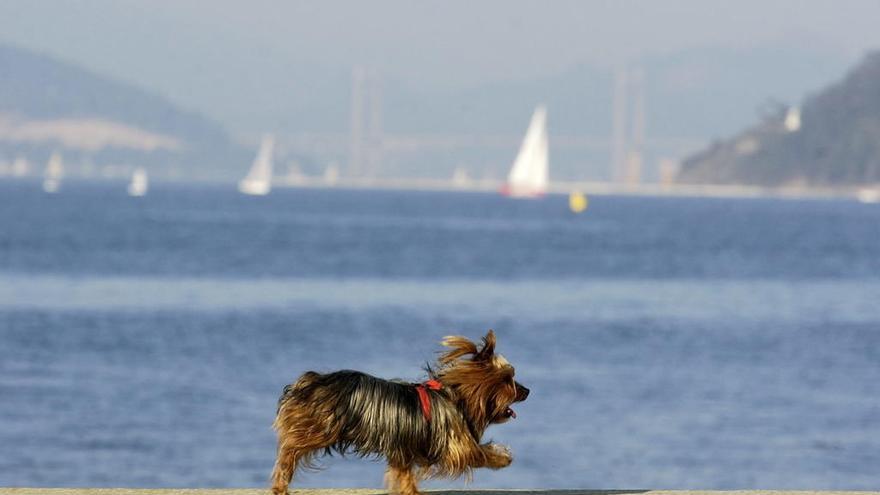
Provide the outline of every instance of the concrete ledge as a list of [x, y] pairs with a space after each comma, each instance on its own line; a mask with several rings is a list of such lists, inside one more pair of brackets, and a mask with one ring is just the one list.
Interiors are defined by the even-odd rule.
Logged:
[[[787, 495], [880, 495], [879, 491], [812, 491], [749, 490], [727, 491], [695, 490], [680, 491], [670, 490], [449, 490], [445, 491], [427, 491], [431, 495], [630, 495]], [[268, 495], [268, 488], [262, 489], [140, 489], [118, 488], [0, 488], [0, 495]], [[314, 489], [290, 490], [290, 495], [385, 495], [388, 491], [380, 489]]]

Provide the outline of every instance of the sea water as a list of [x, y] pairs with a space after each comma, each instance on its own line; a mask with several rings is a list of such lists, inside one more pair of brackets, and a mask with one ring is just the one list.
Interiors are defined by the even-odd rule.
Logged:
[[[472, 486], [503, 488], [755, 488], [876, 489], [880, 462], [880, 207], [847, 201], [593, 197], [585, 214], [570, 214], [563, 196], [521, 202], [489, 194], [280, 189], [265, 197], [241, 196], [230, 186], [154, 186], [145, 198], [128, 198], [122, 184], [66, 184], [59, 194], [44, 195], [36, 182], [0, 182], [0, 486], [266, 487], [276, 448], [271, 425], [280, 389], [306, 370], [358, 369], [382, 377], [421, 380], [423, 365], [435, 358], [443, 335], [462, 334], [476, 339], [494, 327], [503, 353], [532, 392], [527, 402], [516, 405], [517, 420], [488, 429], [487, 437], [511, 446], [516, 460], [507, 470], [476, 472]], [[305, 473], [293, 483], [303, 487], [379, 487], [384, 468], [380, 461], [332, 458], [321, 473]], [[464, 481], [437, 481], [427, 487], [464, 487]]]

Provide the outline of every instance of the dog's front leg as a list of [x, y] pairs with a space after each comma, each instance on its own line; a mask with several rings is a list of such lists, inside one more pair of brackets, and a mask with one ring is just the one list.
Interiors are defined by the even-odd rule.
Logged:
[[512, 461], [512, 455], [509, 448], [503, 445], [493, 443], [479, 444], [480, 458], [480, 465], [475, 467], [487, 467], [491, 469], [500, 469], [509, 466]]

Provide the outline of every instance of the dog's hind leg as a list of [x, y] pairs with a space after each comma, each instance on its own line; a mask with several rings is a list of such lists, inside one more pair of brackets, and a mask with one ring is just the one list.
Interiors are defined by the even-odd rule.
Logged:
[[389, 464], [385, 477], [389, 490], [392, 494], [401, 495], [420, 495], [417, 485], [418, 481], [411, 467], [396, 467]]
[[272, 491], [274, 495], [286, 495], [288, 486], [291, 482], [296, 471], [300, 467], [315, 468], [314, 461], [315, 455], [328, 448], [337, 440], [334, 436], [321, 433], [304, 434], [298, 434], [290, 430], [279, 430], [279, 442], [277, 456], [272, 475]]
[[272, 491], [274, 495], [286, 495], [288, 486], [292, 480], [293, 475], [296, 469], [301, 456], [301, 452], [293, 446], [289, 446], [282, 443], [278, 449], [277, 457], [272, 474]]
[[286, 495], [288, 486], [291, 482], [296, 471], [300, 466], [314, 467], [313, 462], [315, 455], [333, 445], [338, 439], [338, 435], [324, 428], [319, 421], [315, 421], [313, 417], [303, 414], [303, 409], [294, 409], [292, 414], [279, 414], [274, 425], [278, 433], [278, 443], [277, 456], [271, 477], [272, 483], [272, 491], [274, 495]]
[[316, 468], [314, 464], [314, 457], [322, 451], [330, 447], [334, 442], [334, 438], [322, 435], [305, 436], [293, 434], [280, 434], [277, 456], [272, 475], [272, 491], [274, 495], [286, 495], [289, 486], [297, 469], [301, 467]]

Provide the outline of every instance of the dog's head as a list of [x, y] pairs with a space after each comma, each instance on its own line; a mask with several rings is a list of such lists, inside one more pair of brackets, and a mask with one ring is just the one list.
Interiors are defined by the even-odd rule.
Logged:
[[515, 368], [501, 355], [495, 353], [496, 338], [493, 331], [489, 330], [479, 346], [465, 337], [455, 336], [446, 337], [442, 344], [450, 349], [441, 355], [436, 376], [447, 387], [453, 389], [462, 407], [473, 425], [481, 431], [491, 424], [503, 423], [517, 416], [511, 407], [516, 402], [524, 401], [528, 396], [530, 390], [515, 380]]

